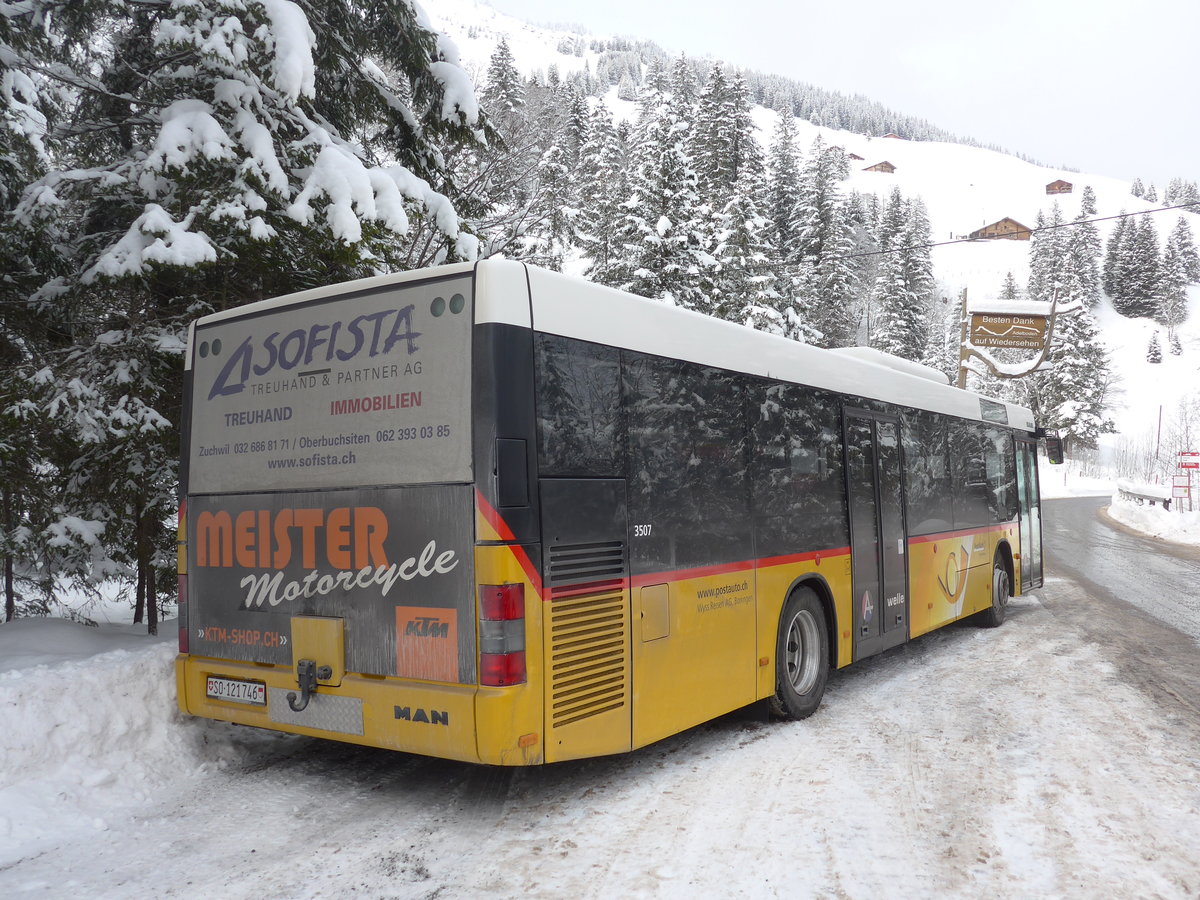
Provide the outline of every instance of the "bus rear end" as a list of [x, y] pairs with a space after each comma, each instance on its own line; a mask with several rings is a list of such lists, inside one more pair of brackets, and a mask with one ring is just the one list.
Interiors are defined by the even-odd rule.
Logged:
[[[206, 317], [195, 324], [189, 346], [180, 522], [180, 655], [177, 662], [178, 705], [191, 715], [455, 759], [510, 764], [540, 763], [540, 697], [530, 689], [525, 643], [540, 639], [537, 607], [526, 620], [525, 605], [537, 596], [526, 554], [500, 538], [477, 544], [477, 530], [495, 501], [495, 477], [476, 485], [476, 449], [499, 446], [488, 374], [476, 372], [475, 358], [495, 359], [495, 327], [475, 329], [476, 267], [456, 265], [431, 277], [413, 272], [313, 291]], [[505, 285], [491, 293], [526, 291], [523, 266], [493, 263], [486, 271]], [[528, 341], [528, 328], [511, 328], [506, 340]]]

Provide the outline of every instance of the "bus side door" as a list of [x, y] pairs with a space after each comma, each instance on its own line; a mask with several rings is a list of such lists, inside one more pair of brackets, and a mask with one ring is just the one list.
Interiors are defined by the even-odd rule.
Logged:
[[860, 659], [905, 642], [908, 636], [908, 605], [906, 551], [907, 544], [904, 517], [899, 426], [898, 418], [861, 410], [846, 409], [844, 424], [848, 502], [850, 518], [852, 572], [852, 607], [854, 611], [854, 659]]
[[1037, 441], [1015, 439], [1020, 541], [1020, 568], [1019, 579], [1021, 592], [1042, 586], [1043, 576], [1040, 505], [1037, 460]]

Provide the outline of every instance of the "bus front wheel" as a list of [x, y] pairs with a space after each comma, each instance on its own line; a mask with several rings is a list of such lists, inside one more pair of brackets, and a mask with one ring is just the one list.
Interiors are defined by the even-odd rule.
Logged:
[[791, 719], [803, 719], [813, 714], [820, 704], [827, 680], [829, 668], [829, 649], [825, 611], [817, 595], [811, 588], [801, 587], [793, 592], [784, 606], [780, 621], [776, 654], [777, 688], [771, 703], [772, 712], [781, 717]]

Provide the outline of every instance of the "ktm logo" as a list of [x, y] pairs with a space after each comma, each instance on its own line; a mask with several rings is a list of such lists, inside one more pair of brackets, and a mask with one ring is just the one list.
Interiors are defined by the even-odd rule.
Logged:
[[406, 636], [437, 638], [449, 638], [450, 623], [432, 617], [416, 617], [408, 621], [404, 632]]
[[396, 675], [400, 677], [457, 683], [460, 676], [458, 636], [458, 612], [455, 608], [397, 606], [396, 611], [395, 641], [396, 645]]

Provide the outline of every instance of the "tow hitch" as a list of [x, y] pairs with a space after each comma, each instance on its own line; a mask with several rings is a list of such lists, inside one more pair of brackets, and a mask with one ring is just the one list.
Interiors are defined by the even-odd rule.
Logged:
[[297, 682], [300, 689], [299, 703], [296, 692], [289, 692], [286, 696], [290, 709], [295, 712], [301, 712], [306, 708], [312, 695], [316, 693], [318, 680], [331, 678], [332, 668], [328, 666], [322, 666], [318, 668], [316, 662], [310, 659], [301, 659], [297, 665]]

